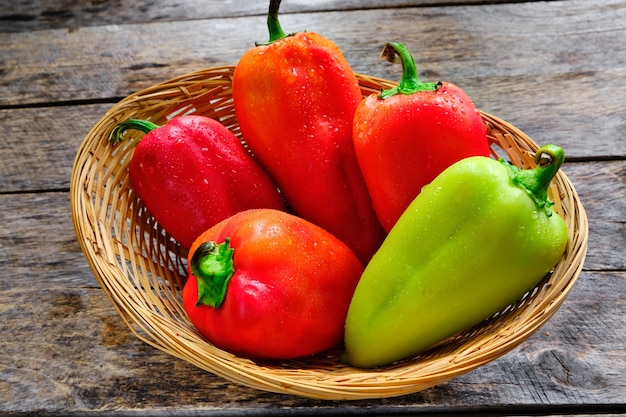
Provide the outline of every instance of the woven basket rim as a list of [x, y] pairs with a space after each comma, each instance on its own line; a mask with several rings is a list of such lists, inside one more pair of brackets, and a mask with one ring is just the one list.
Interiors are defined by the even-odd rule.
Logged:
[[[447, 381], [487, 363], [512, 350], [529, 337], [555, 313], [572, 289], [582, 269], [587, 250], [588, 226], [586, 214], [572, 183], [562, 171], [557, 174], [550, 191], [557, 212], [565, 218], [569, 231], [569, 242], [565, 254], [554, 270], [532, 292], [490, 320], [443, 342], [426, 353], [376, 370], [356, 369], [337, 363], [338, 352], [332, 350], [311, 357], [288, 361], [255, 361], [230, 354], [207, 343], [187, 320], [181, 305], [179, 291], [184, 279], [185, 253], [159, 227], [135, 198], [130, 187], [125, 168], [132, 152], [133, 140], [120, 147], [107, 147], [106, 138], [111, 128], [129, 114], [148, 115], [155, 120], [162, 120], [175, 114], [198, 113], [219, 119], [239, 137], [238, 126], [232, 110], [232, 99], [229, 95], [234, 65], [202, 69], [159, 83], [130, 95], [112, 107], [90, 131], [78, 149], [73, 165], [70, 189], [72, 219], [80, 246], [95, 277], [131, 331], [140, 339], [154, 347], [228, 380], [261, 390], [329, 400], [346, 400], [391, 397], [413, 393]], [[493, 115], [480, 111], [488, 128], [495, 156], [507, 155], [515, 165], [528, 165], [539, 146], [521, 130]], [[362, 74], [356, 74], [364, 95], [394, 86], [395, 82]]]

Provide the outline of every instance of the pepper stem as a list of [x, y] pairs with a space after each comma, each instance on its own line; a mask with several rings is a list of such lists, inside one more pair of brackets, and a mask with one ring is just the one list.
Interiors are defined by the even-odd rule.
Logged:
[[120, 123], [114, 127], [109, 136], [109, 142], [113, 144], [121, 142], [124, 140], [124, 131], [131, 129], [139, 130], [145, 133], [148, 133], [153, 130], [160, 127], [159, 126], [149, 121], [145, 120], [133, 119], [128, 120]]
[[281, 0], [271, 0], [270, 2], [267, 20], [267, 24], [269, 32], [269, 41], [265, 43], [255, 42], [256, 46], [265, 45], [271, 44], [273, 42], [279, 40], [288, 36], [283, 30], [278, 19], [278, 14]]
[[230, 245], [230, 239], [226, 238], [224, 242], [220, 244], [212, 241], [202, 243], [194, 253], [190, 262], [193, 275], [197, 278], [198, 286], [198, 298], [196, 306], [205, 305], [215, 308], [219, 308], [223, 302], [226, 295], [228, 284], [235, 271], [233, 259], [234, 250]]
[[544, 209], [549, 217], [553, 214], [550, 208], [554, 203], [548, 199], [548, 189], [552, 180], [564, 162], [565, 157], [564, 150], [560, 147], [552, 144], [548, 144], [538, 149], [535, 156], [536, 168], [525, 170], [508, 163], [505, 165], [509, 167], [509, 175], [514, 184], [524, 189], [535, 202], [540, 209]]
[[425, 83], [420, 81], [417, 72], [415, 61], [409, 49], [401, 43], [397, 42], [388, 42], [384, 48], [381, 57], [392, 63], [396, 63], [399, 56], [402, 64], [402, 77], [400, 82], [397, 86], [387, 90], [382, 89], [378, 96], [378, 98], [385, 99], [399, 93], [409, 95], [421, 91], [435, 91], [441, 86], [441, 82], [435, 83]]

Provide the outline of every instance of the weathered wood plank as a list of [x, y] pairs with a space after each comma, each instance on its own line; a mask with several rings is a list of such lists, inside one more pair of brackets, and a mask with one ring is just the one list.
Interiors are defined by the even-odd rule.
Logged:
[[93, 277], [80, 249], [72, 224], [69, 203], [69, 194], [65, 192], [52, 192], [48, 193], [20, 194], [0, 194], [0, 268], [4, 271], [0, 280], [0, 290], [28, 287], [35, 281], [39, 282], [43, 289], [57, 285], [70, 288], [79, 287], [94, 287], [98, 285]]
[[349, 402], [345, 403], [320, 401], [262, 392], [232, 384], [161, 352], [141, 342], [132, 335], [101, 290], [55, 286], [49, 287], [40, 279], [27, 287], [0, 291], [0, 335], [0, 413], [35, 410], [87, 412], [91, 411], [121, 413], [125, 411], [159, 409], [165, 413], [176, 411], [252, 414], [270, 410], [275, 414], [292, 415], [305, 408], [323, 413], [361, 413], [376, 405], [378, 415], [396, 412], [414, 413], [419, 412], [446, 413], [472, 410], [475, 415], [481, 412], [521, 413], [541, 410], [541, 414], [552, 413], [551, 404], [559, 413], [566, 414], [580, 404], [606, 411], [606, 405], [623, 404], [626, 393], [626, 365], [623, 361], [623, 336], [626, 331], [624, 293], [626, 286], [625, 273], [582, 273], [571, 295], [554, 317], [524, 344], [501, 358], [443, 385], [418, 393], [394, 399]]
[[[271, 394], [234, 385], [143, 344], [130, 333], [92, 275], [74, 237], [67, 191], [73, 155], [85, 134], [115, 100], [141, 88], [210, 65], [233, 64], [254, 41], [266, 39], [265, 20], [266, 2], [184, 0], [175, 6], [162, 0], [129, 2], [0, 0], [0, 33], [0, 49], [0, 270], [0, 414], [78, 413], [194, 415], [215, 413], [220, 415], [297, 414], [439, 414], [564, 415], [626, 412], [626, 369], [624, 343], [626, 328], [626, 146], [624, 139], [626, 90], [625, 51], [622, 40], [626, 34], [626, 3], [622, 0], [575, 0], [494, 5], [500, 1], [381, 0], [308, 2], [304, 0], [284, 0], [282, 24], [286, 30], [308, 29], [322, 33], [342, 46], [355, 70], [392, 79], [399, 78], [399, 69], [378, 59], [384, 41], [401, 40], [414, 50], [423, 79], [446, 79], [460, 84], [480, 107], [518, 126], [540, 143], [552, 142], [565, 147], [568, 157], [564, 170], [576, 187], [590, 219], [589, 253], [578, 283], [558, 313], [526, 343], [500, 359], [448, 383], [417, 394], [394, 399], [336, 403]], [[234, 18], [219, 19], [225, 12]]]
[[[10, 289], [27, 285], [35, 277], [45, 276], [47, 282], [65, 286], [94, 286], [95, 282], [89, 272], [76, 241], [66, 192], [0, 194], [0, 270], [4, 271], [0, 289]], [[626, 183], [626, 161], [612, 161], [614, 162], [566, 164], [565, 171], [573, 181], [589, 217], [590, 230], [588, 255], [584, 266], [585, 270], [626, 270]]]
[[[113, 104], [95, 104], [52, 107], [8, 109], [0, 110], [0, 144], [0, 193], [37, 191], [42, 190], [61, 190], [69, 188], [70, 175], [73, 161], [80, 144], [89, 131]], [[551, 124], [547, 126], [536, 120], [532, 116], [544, 117], [544, 112], [534, 113], [535, 106], [526, 101], [528, 105], [517, 107], [518, 113], [510, 115], [519, 121], [525, 131], [539, 143], [552, 142], [564, 148], [568, 159], [589, 158], [604, 156], [615, 158], [626, 155], [619, 150], [626, 147], [626, 142], [621, 134], [608, 135], [602, 146], [592, 147], [588, 145], [588, 130], [595, 127], [599, 129], [614, 121], [615, 117], [599, 114], [591, 120], [585, 119], [579, 113], [571, 113], [570, 118], [579, 118], [579, 130], [563, 136], [559, 122], [547, 117]], [[594, 174], [592, 167], [581, 181], [597, 181], [602, 174]], [[506, 94], [506, 86], [499, 90], [503, 100], [511, 100], [512, 104], [519, 101]], [[615, 179], [625, 175], [623, 172], [605, 173]], [[605, 169], [601, 165], [594, 169], [601, 170]], [[498, 109], [505, 113], [507, 109]], [[538, 102], [543, 98], [537, 97]]]
[[[0, 5], [0, 32], [13, 32], [59, 28], [73, 28], [111, 24], [142, 23], [160, 21], [190, 20], [257, 15], [266, 15], [269, 1], [239, 0], [185, 0], [174, 3], [161, 0], [144, 0], [134, 1], [126, 0], [113, 2], [80, 0], [66, 1], [47, 0], [34, 2], [9, 0], [1, 0]], [[348, 0], [327, 0], [323, 2], [311, 2], [307, 0], [286, 0], [281, 6], [281, 14], [305, 12], [316, 12], [334, 10], [343, 10], [417, 6], [422, 7], [434, 6], [442, 4], [492, 4], [506, 2], [519, 2], [524, 0], [411, 0]]]
[[623, 160], [613, 162], [601, 162], [566, 164], [563, 169], [573, 183], [586, 210], [589, 221], [589, 249], [585, 264], [585, 269], [600, 270], [626, 270], [626, 165]]
[[[444, 79], [461, 85], [479, 107], [516, 125], [540, 143], [551, 142], [566, 147], [569, 158], [626, 158], [626, 141], [622, 140], [626, 123], [621, 107], [626, 100], [626, 68], [622, 65], [626, 52], [596, 47], [600, 45], [617, 45], [626, 32], [622, 23], [626, 15], [626, 5], [608, 0], [606, 6], [615, 10], [611, 15], [599, 14], [584, 1], [570, 1], [567, 14], [555, 3], [530, 3], [513, 5], [375, 10], [361, 10], [350, 12], [285, 15], [283, 27], [319, 29], [342, 46], [356, 71], [398, 80], [400, 68], [383, 62], [378, 59], [383, 41], [400, 39], [413, 49], [424, 79]], [[4, 48], [0, 64], [0, 106], [18, 106], [26, 104], [81, 100], [113, 100], [177, 75], [212, 65], [234, 64], [254, 40], [266, 38], [264, 18], [259, 16], [233, 19], [82, 28], [77, 31], [49, 30], [42, 38], [41, 33], [0, 34], [0, 44]], [[74, 135], [85, 125], [81, 122], [68, 124]], [[224, 32], [230, 32], [229, 42], [211, 41], [222, 38]], [[21, 117], [19, 113], [3, 112], [2, 118]], [[590, 148], [589, 137], [602, 137]], [[41, 110], [44, 118], [56, 110]]]
[[[517, 92], [558, 94], [561, 81], [590, 82], [598, 76], [605, 81], [616, 80], [610, 84], [613, 98], [623, 97], [624, 91], [619, 81], [624, 77], [623, 54], [596, 47], [600, 45], [619, 45], [626, 31], [622, 23], [626, 15], [626, 6], [617, 0], [602, 0], [611, 13], [597, 13], [598, 7], [590, 7], [590, 0], [571, 0], [566, 14], [557, 2], [546, 2], [481, 6], [363, 10], [285, 15], [282, 26], [288, 31], [305, 29], [320, 32], [337, 42], [357, 72], [397, 78], [399, 69], [378, 60], [384, 42], [401, 40], [413, 50], [424, 76], [431, 79], [449, 79], [476, 92], [494, 82], [515, 84]], [[5, 90], [0, 105], [14, 105], [63, 100], [83, 100], [124, 96], [139, 89], [183, 73], [214, 65], [233, 64], [255, 41], [267, 39], [264, 16], [238, 18], [82, 28], [75, 31], [51, 30], [41, 33], [0, 34], [0, 44], [3, 48], [0, 76], [0, 86]], [[484, 108], [483, 98], [492, 94], [474, 95]], [[606, 92], [600, 82], [593, 84]], [[561, 101], [567, 103], [569, 96], [562, 96]], [[506, 101], [500, 107], [512, 107]], [[224, 41], [224, 33], [228, 33], [228, 41]]]
[[90, 105], [0, 110], [0, 144], [0, 193], [46, 190], [60, 190], [69, 188], [72, 164], [81, 143], [90, 130], [113, 104]]

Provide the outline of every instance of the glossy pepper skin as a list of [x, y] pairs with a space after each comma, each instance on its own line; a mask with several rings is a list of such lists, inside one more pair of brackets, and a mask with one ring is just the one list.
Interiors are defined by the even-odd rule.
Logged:
[[547, 187], [564, 159], [563, 149], [547, 144], [537, 152], [538, 167], [530, 170], [521, 170], [505, 162], [481, 156], [467, 158], [455, 163], [424, 188], [403, 214], [365, 270], [356, 290], [346, 320], [345, 351], [344, 360], [357, 367], [371, 368], [388, 364], [415, 354], [438, 342], [486, 319], [515, 301], [532, 288], [553, 268], [564, 252], [568, 239], [566, 224], [562, 218], [550, 209], [551, 203], [547, 197]]
[[339, 345], [343, 337], [343, 327], [349, 303], [363, 268], [354, 253], [344, 244], [329, 233], [308, 221], [282, 211], [259, 209], [239, 213], [211, 228], [196, 240], [189, 253], [190, 274], [183, 290], [183, 305], [192, 323], [213, 344], [223, 349], [246, 357], [282, 359], [301, 357]]
[[490, 156], [485, 126], [479, 112], [470, 99], [461, 88], [448, 82], [436, 83], [423, 83], [418, 78], [414, 60], [409, 50], [402, 43], [393, 42], [386, 45], [382, 55], [394, 62], [399, 55], [403, 65], [403, 77], [398, 86], [367, 97], [357, 108], [354, 119], [353, 137], [356, 154], [378, 217], [385, 230], [389, 231], [406, 208], [419, 193], [423, 186], [429, 183], [446, 168], [458, 160], [471, 156]]
[[362, 97], [355, 74], [337, 46], [329, 40], [313, 32], [301, 32], [286, 36], [280, 27], [277, 17], [279, 1], [272, 0], [268, 20], [270, 42], [247, 51], [236, 65], [233, 81], [234, 106], [244, 139], [280, 188], [288, 203], [296, 214], [328, 230], [344, 241], [365, 264], [383, 240], [385, 233], [377, 218], [355, 155], [351, 134], [354, 113]]
[[173, 118], [162, 128], [146, 120], [131, 120], [118, 124], [111, 133], [110, 141], [114, 143], [123, 140], [123, 132], [129, 129], [137, 129], [146, 133], [135, 149], [129, 165], [129, 177], [135, 191], [153, 217], [180, 245], [188, 249], [196, 238], [208, 228], [237, 212], [253, 208], [269, 208], [285, 210], [284, 203], [275, 185], [269, 176], [245, 149], [239, 140], [229, 130], [216, 120], [204, 116], [188, 115]]

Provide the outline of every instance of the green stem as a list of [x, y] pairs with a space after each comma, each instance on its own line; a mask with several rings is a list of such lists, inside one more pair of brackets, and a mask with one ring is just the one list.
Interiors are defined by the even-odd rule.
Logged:
[[524, 189], [535, 202], [540, 209], [544, 209], [549, 217], [553, 214], [550, 208], [554, 203], [548, 199], [548, 190], [552, 180], [564, 162], [565, 157], [564, 150], [558, 146], [549, 144], [539, 148], [535, 156], [536, 168], [525, 170], [507, 163], [506, 166], [509, 167], [509, 174], [514, 184]]
[[420, 81], [418, 75], [414, 59], [409, 49], [401, 43], [397, 42], [390, 42], [385, 45], [381, 56], [389, 62], [396, 63], [399, 56], [402, 64], [402, 77], [398, 86], [387, 90], [382, 90], [377, 97], [384, 99], [400, 93], [401, 94], [409, 95], [421, 91], [435, 91], [441, 86], [441, 82], [435, 83], [425, 83]]
[[269, 32], [269, 40], [267, 43], [263, 43], [257, 42], [256, 45], [258, 46], [263, 45], [267, 45], [279, 40], [288, 36], [283, 30], [278, 19], [278, 14], [281, 0], [271, 0], [270, 2], [267, 20], [267, 24]]
[[120, 123], [114, 127], [109, 136], [109, 142], [113, 144], [121, 142], [124, 140], [124, 131], [131, 129], [139, 130], [145, 133], [148, 133], [153, 130], [160, 127], [159, 126], [149, 121], [145, 120], [132, 119]]
[[228, 284], [235, 271], [233, 259], [234, 250], [230, 245], [230, 239], [226, 238], [224, 242], [220, 244], [212, 241], [202, 243], [196, 250], [190, 262], [193, 275], [197, 278], [198, 286], [198, 295], [197, 306], [206, 305], [215, 308], [219, 308], [223, 302], [226, 295]]

